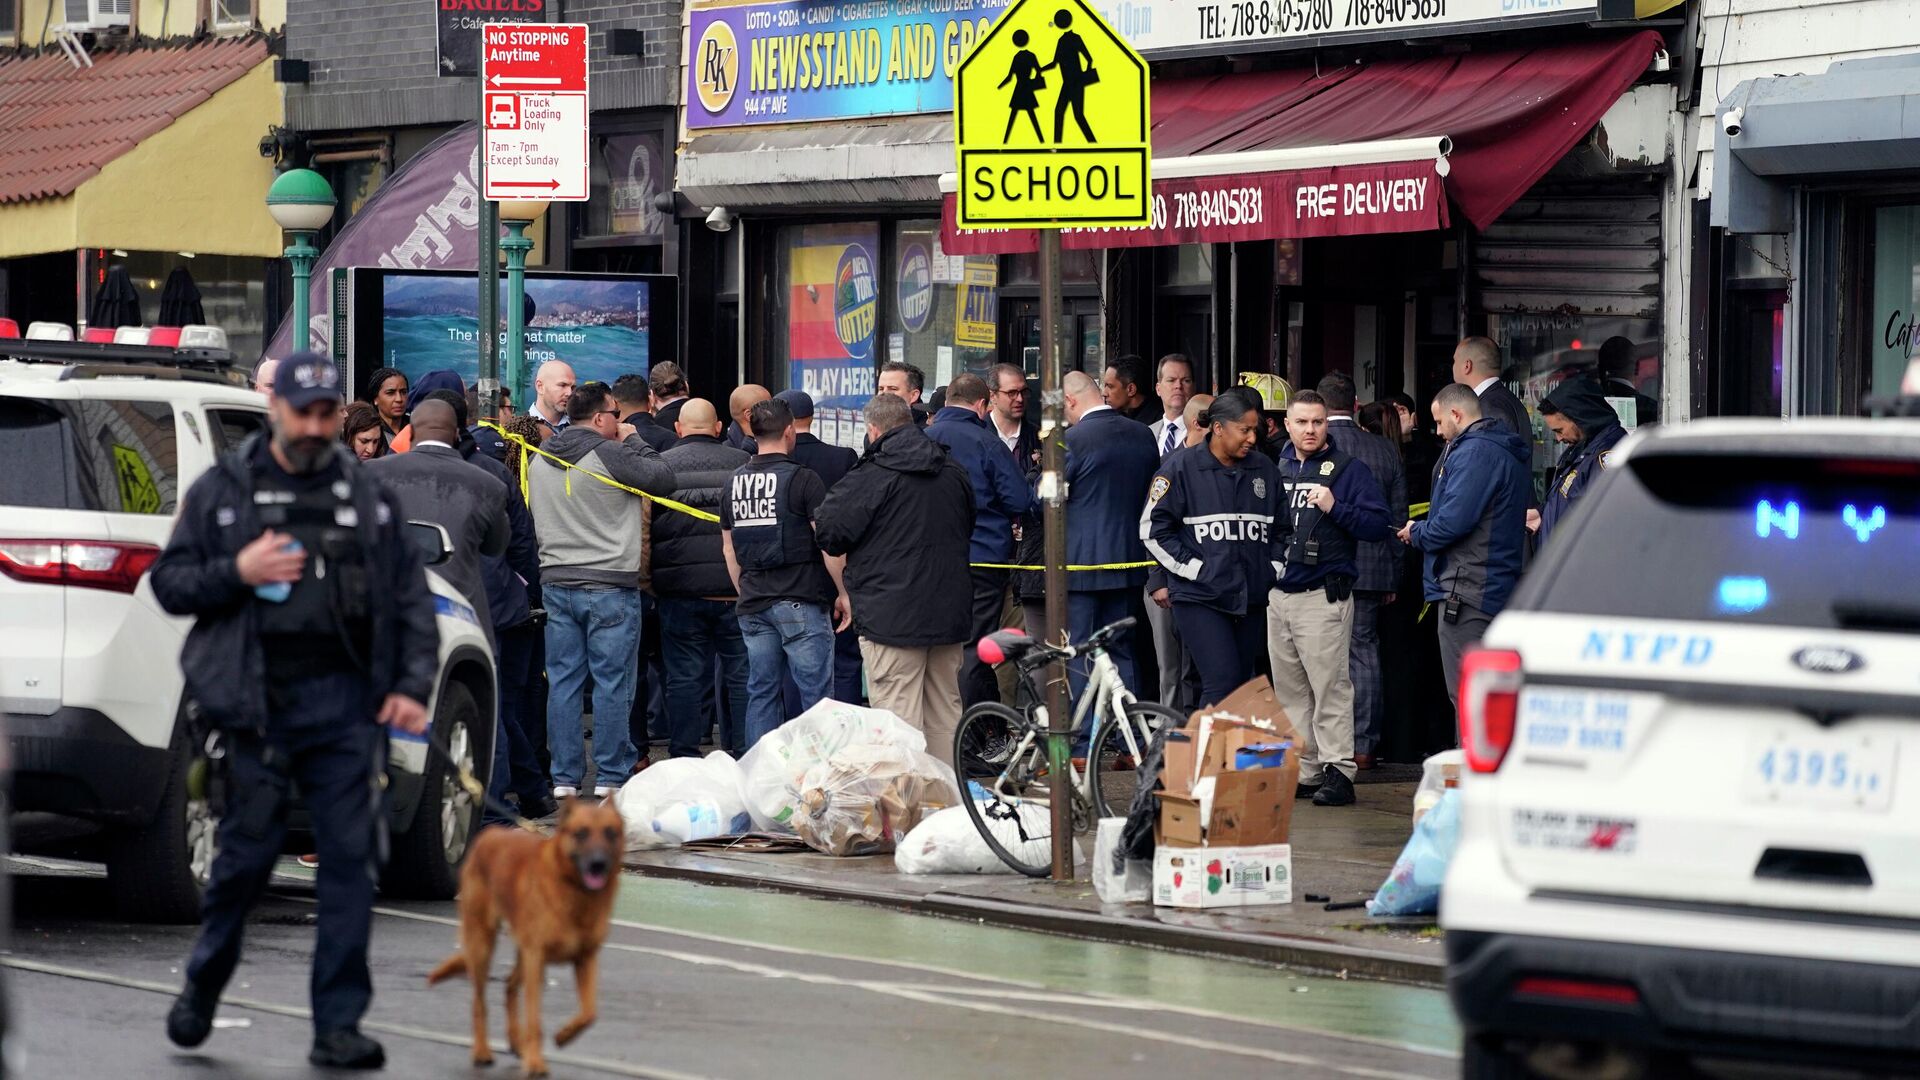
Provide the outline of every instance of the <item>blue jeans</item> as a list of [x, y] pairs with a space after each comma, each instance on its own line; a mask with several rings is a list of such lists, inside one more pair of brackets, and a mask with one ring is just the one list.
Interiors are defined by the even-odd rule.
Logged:
[[823, 699], [833, 690], [835, 638], [829, 613], [818, 605], [782, 600], [759, 612], [737, 616], [749, 661], [747, 696], [746, 739], [749, 750], [761, 737], [781, 726], [785, 718], [782, 684], [790, 669], [798, 694], [798, 708], [803, 712]]
[[[726, 685], [723, 706], [730, 715], [722, 722], [719, 740], [738, 744], [746, 739], [748, 656], [732, 603], [698, 598], [661, 597], [657, 600], [661, 624], [666, 705], [670, 720], [669, 749], [672, 757], [698, 756], [709, 718], [702, 703], [714, 680], [715, 662]], [[721, 746], [736, 757], [745, 750], [742, 745]]]
[[542, 588], [548, 620], [545, 630], [546, 663], [550, 687], [547, 716], [553, 786], [579, 787], [585, 768], [581, 706], [584, 684], [590, 670], [593, 680], [592, 712], [595, 718], [594, 760], [597, 786], [615, 787], [625, 783], [638, 757], [628, 733], [641, 628], [640, 591], [636, 588], [589, 588], [549, 585]]

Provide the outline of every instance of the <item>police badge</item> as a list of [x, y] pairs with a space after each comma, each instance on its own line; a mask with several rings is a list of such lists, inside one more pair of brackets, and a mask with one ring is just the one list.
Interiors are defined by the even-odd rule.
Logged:
[[[1168, 491], [1170, 487], [1170, 479], [1165, 476], [1156, 476], [1151, 486], [1149, 498], [1150, 503], [1159, 501]], [[1256, 481], [1257, 486], [1261, 481]]]
[[1264, 478], [1257, 477], [1252, 479], [1252, 487], [1256, 498], [1265, 499], [1267, 494], [1265, 481]]
[[1325, 476], [1332, 475], [1337, 467], [1333, 461], [1323, 461], [1320, 466], [1320, 475]]

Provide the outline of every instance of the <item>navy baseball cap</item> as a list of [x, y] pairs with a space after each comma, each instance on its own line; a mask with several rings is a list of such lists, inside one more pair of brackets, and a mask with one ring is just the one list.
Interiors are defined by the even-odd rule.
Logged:
[[275, 395], [297, 410], [302, 410], [322, 400], [340, 401], [342, 397], [340, 376], [331, 359], [317, 352], [303, 351], [294, 354], [283, 361], [275, 373], [274, 384]]
[[789, 389], [774, 396], [787, 405], [794, 419], [806, 419], [814, 417], [814, 402], [809, 394], [801, 390]]

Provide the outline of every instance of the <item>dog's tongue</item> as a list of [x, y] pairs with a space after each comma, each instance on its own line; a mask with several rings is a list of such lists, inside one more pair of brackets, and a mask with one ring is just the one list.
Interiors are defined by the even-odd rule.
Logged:
[[610, 877], [607, 871], [584, 870], [582, 874], [582, 881], [586, 888], [592, 891], [598, 891], [606, 886]]

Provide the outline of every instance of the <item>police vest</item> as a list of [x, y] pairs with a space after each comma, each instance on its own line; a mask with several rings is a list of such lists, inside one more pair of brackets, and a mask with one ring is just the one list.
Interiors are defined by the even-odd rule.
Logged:
[[1330, 448], [1309, 461], [1299, 462], [1282, 457], [1278, 464], [1286, 494], [1281, 516], [1290, 530], [1286, 555], [1286, 565], [1314, 566], [1353, 562], [1358, 544], [1349, 533], [1310, 502], [1318, 487], [1332, 488], [1354, 459], [1341, 450]]
[[792, 507], [793, 479], [803, 466], [788, 460], [744, 467], [732, 476], [727, 493], [735, 557], [742, 571], [766, 570], [818, 560], [819, 556], [809, 519]]
[[360, 668], [367, 663], [371, 632], [371, 579], [349, 472], [343, 470], [331, 483], [284, 485], [273, 480], [271, 471], [260, 467], [254, 472], [253, 510], [262, 527], [291, 535], [307, 552], [301, 579], [293, 585], [284, 601], [259, 603], [261, 632], [272, 637], [304, 637], [311, 642], [312, 652], [289, 666], [317, 671], [336, 670], [343, 659]]

